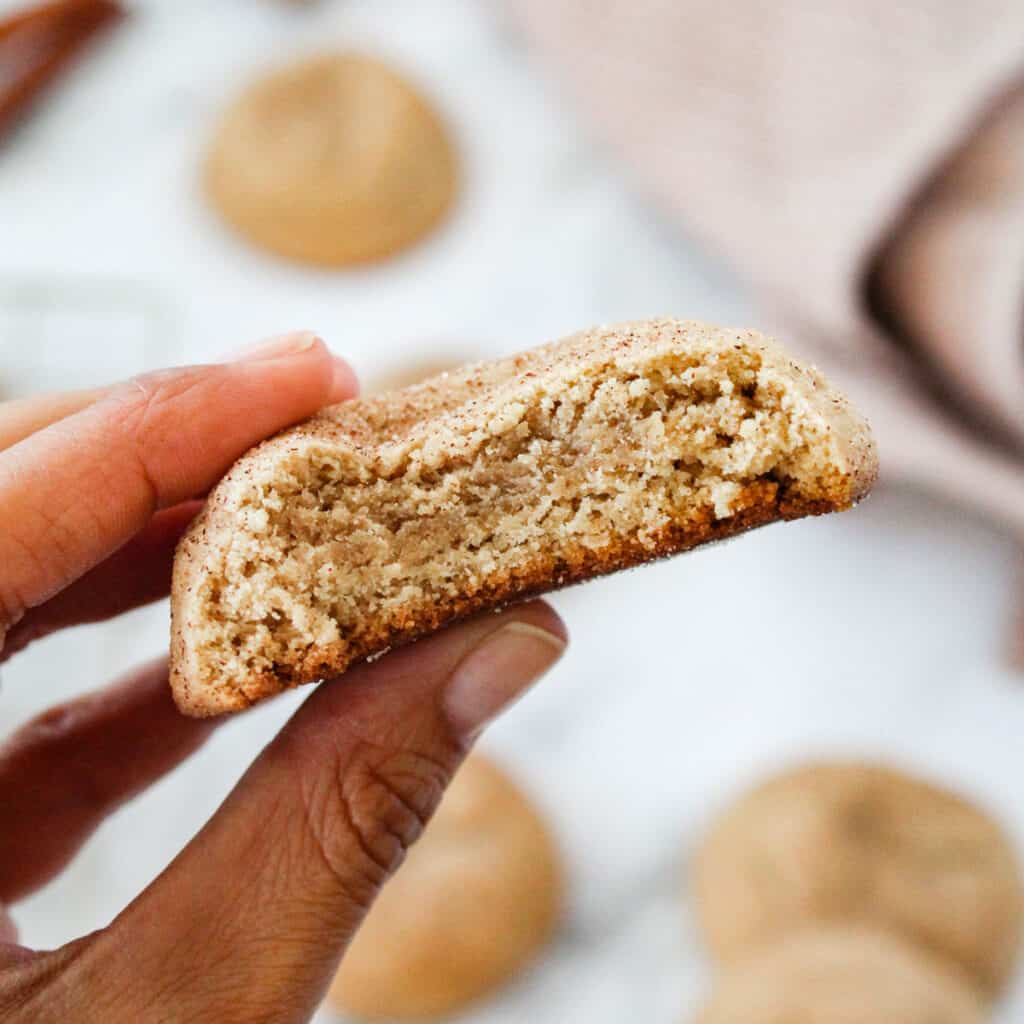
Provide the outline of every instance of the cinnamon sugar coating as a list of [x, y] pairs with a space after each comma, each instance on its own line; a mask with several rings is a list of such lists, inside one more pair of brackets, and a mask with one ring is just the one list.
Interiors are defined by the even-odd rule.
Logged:
[[596, 328], [519, 355], [443, 374], [410, 388], [342, 403], [255, 448], [227, 474], [178, 549], [172, 595], [172, 686], [181, 710], [199, 716], [235, 710], [289, 686], [337, 675], [352, 664], [476, 612], [684, 550], [770, 522], [849, 508], [869, 490], [878, 466], [868, 425], [815, 371], [790, 361], [773, 341], [755, 332], [663, 319]]

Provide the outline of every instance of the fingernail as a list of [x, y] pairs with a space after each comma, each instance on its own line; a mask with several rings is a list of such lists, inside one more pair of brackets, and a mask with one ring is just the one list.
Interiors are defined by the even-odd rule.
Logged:
[[260, 361], [300, 354], [313, 348], [320, 340], [317, 335], [311, 332], [299, 332], [274, 338], [234, 352], [226, 358], [230, 361]]
[[331, 390], [331, 402], [338, 402], [354, 396], [359, 393], [359, 384], [357, 376], [351, 366], [342, 358], [335, 356], [334, 361]]
[[554, 634], [527, 623], [513, 622], [488, 635], [459, 664], [449, 682], [444, 697], [444, 710], [457, 736], [468, 740], [474, 738], [486, 725], [512, 704], [560, 658], [566, 646], [563, 640]]

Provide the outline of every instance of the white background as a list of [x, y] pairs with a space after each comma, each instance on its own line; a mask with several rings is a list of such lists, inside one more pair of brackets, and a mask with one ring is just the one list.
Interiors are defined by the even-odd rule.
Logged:
[[[294, 8], [270, 0], [146, 3], [0, 152], [0, 394], [81, 385], [169, 362], [208, 360], [246, 341], [293, 327], [313, 327], [350, 358], [369, 383], [408, 363], [480, 357], [521, 348], [596, 322], [666, 313], [748, 325], [754, 318], [738, 285], [634, 196], [619, 169], [594, 145], [516, 37], [486, 5], [465, 0], [353, 0]], [[685, 863], [709, 817], [731, 795], [778, 766], [810, 753], [880, 754], [980, 798], [1024, 839], [1024, 688], [1001, 658], [1019, 600], [1016, 546], [983, 524], [916, 496], [881, 493], [850, 515], [768, 529], [735, 542], [557, 596], [575, 643], [559, 668], [485, 738], [485, 745], [510, 765], [549, 816], [567, 858], [573, 889], [566, 926], [544, 962], [495, 1002], [467, 1016], [473, 1023], [675, 1021], [698, 1003], [708, 976], [682, 885]], [[384, 268], [321, 274], [279, 264], [230, 237], [206, 208], [197, 185], [197, 167], [214, 118], [231, 92], [261, 67], [325, 45], [352, 45], [394, 58], [436, 101], [450, 119], [466, 162], [465, 191], [455, 216], [435, 238]], [[47, 947], [103, 924], [160, 870], [216, 806], [243, 768], [305, 694], [299, 692], [227, 724], [197, 757], [101, 828], [61, 880], [14, 910], [26, 943]], [[82, 628], [40, 644], [3, 667], [0, 720], [7, 730], [48, 704], [89, 688], [167, 646], [165, 604], [102, 627]]]

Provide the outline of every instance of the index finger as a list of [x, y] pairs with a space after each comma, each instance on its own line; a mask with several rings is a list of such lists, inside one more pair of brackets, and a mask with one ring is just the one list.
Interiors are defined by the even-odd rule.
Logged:
[[13, 399], [0, 404], [0, 452], [10, 447], [36, 432], [68, 416], [78, 412], [92, 404], [108, 392], [107, 388], [62, 392], [31, 398]]
[[319, 407], [355, 394], [356, 386], [351, 370], [332, 357], [321, 340], [309, 334], [290, 336], [236, 363], [191, 367], [145, 375], [112, 390], [98, 401], [28, 437], [0, 455], [0, 640], [25, 611], [52, 596], [120, 547], [147, 523], [153, 512], [204, 493], [244, 451], [267, 436], [315, 412]]

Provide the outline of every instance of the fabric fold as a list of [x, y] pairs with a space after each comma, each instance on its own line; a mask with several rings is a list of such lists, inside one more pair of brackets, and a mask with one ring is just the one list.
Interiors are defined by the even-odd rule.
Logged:
[[856, 5], [824, 5], [815, 0], [751, 0], [740, 5], [688, 0], [506, 0], [519, 26], [635, 181], [670, 217], [717, 249], [753, 286], [764, 302], [766, 325], [818, 363], [862, 404], [878, 434], [883, 476], [908, 480], [966, 504], [1024, 535], [1024, 7], [1018, 0], [866, 0]]

